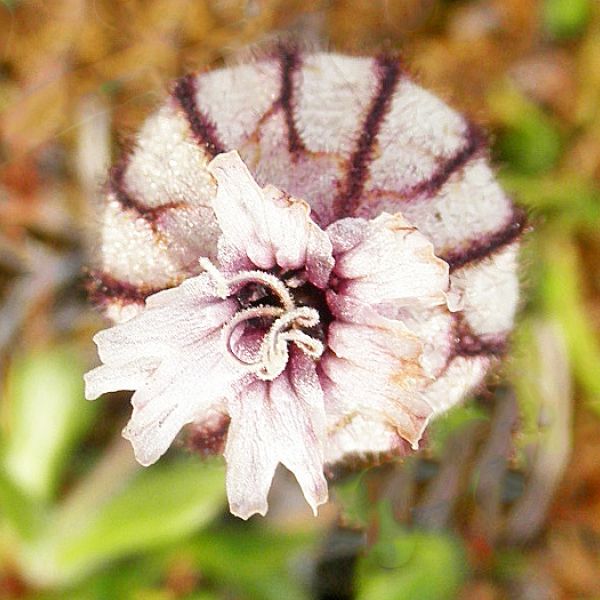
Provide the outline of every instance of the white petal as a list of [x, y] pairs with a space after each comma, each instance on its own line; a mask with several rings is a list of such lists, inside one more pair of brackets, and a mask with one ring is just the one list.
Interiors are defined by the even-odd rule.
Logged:
[[432, 306], [445, 303], [449, 282], [449, 267], [445, 262], [435, 256], [431, 242], [399, 214], [394, 215], [384, 214], [370, 221], [359, 219], [344, 219], [333, 224], [326, 230], [334, 246], [335, 266], [334, 272], [341, 280], [339, 292], [353, 297], [368, 305], [392, 301], [406, 305], [417, 304]]
[[203, 274], [187, 280], [177, 287], [159, 292], [149, 297], [144, 310], [134, 318], [98, 333], [94, 337], [102, 363], [116, 367], [120, 367], [144, 357], [162, 358], [180, 350], [184, 346], [200, 342], [203, 336], [221, 326], [231, 318], [237, 309], [235, 300], [222, 300], [211, 293], [214, 286], [207, 275]]
[[123, 435], [131, 441], [138, 461], [144, 465], [152, 464], [165, 452], [182, 427], [216, 405], [220, 405], [224, 397], [233, 394], [232, 388], [243, 375], [224, 357], [221, 329], [238, 309], [238, 303], [231, 299], [223, 300], [212, 295], [213, 285], [206, 274], [187, 280], [178, 287], [160, 292], [148, 298], [144, 310], [133, 319], [96, 334], [95, 338], [103, 365], [86, 375], [86, 396], [91, 399], [102, 393], [122, 389], [136, 389], [132, 399], [133, 413]]
[[325, 286], [333, 264], [330, 239], [310, 218], [310, 209], [307, 203], [290, 197], [273, 186], [261, 189], [236, 151], [218, 155], [209, 165], [209, 170], [217, 180], [217, 194], [213, 204], [227, 247], [237, 250], [238, 256], [247, 256], [254, 265], [265, 270], [278, 266], [285, 270], [292, 270], [306, 267], [310, 281], [321, 288]]
[[401, 322], [383, 318], [366, 307], [359, 316], [363, 323], [349, 323], [338, 320], [330, 323], [328, 335], [328, 346], [330, 350], [320, 361], [321, 380], [325, 394], [326, 411], [330, 419], [341, 420], [360, 414], [366, 418], [386, 423], [416, 448], [432, 411], [423, 397], [423, 390], [430, 381], [421, 364], [423, 345], [420, 339], [411, 332]]
[[85, 385], [85, 397], [89, 400], [93, 400], [106, 393], [123, 390], [134, 390], [143, 385], [145, 380], [152, 374], [159, 364], [159, 360], [154, 358], [141, 358], [124, 365], [117, 367], [110, 366], [105, 364], [96, 368], [84, 375]]
[[326, 463], [332, 465], [341, 461], [360, 461], [382, 457], [382, 455], [401, 456], [410, 452], [410, 446], [390, 423], [377, 419], [369, 418], [359, 414], [355, 414], [341, 418], [331, 418], [328, 424], [328, 433], [325, 454]]
[[[351, 466], [355, 460], [360, 464], [364, 461], [391, 456], [401, 456], [410, 451], [410, 446], [405, 442], [406, 437], [397, 426], [397, 421], [389, 418], [385, 411], [372, 411], [368, 414], [358, 406], [353, 413], [344, 393], [345, 389], [322, 377], [323, 388], [325, 393], [328, 422], [327, 442], [325, 448], [325, 462], [331, 465], [341, 461], [348, 461]], [[428, 421], [459, 403], [465, 394], [465, 390], [469, 391], [480, 384], [491, 362], [489, 357], [484, 355], [472, 357], [458, 357], [448, 360], [448, 364], [439, 376], [418, 393], [420, 398], [425, 401], [428, 407], [418, 429], [423, 430]]]
[[145, 466], [152, 464], [165, 453], [183, 426], [201, 417], [211, 409], [221, 406], [224, 397], [233, 393], [232, 388], [241, 376], [224, 360], [219, 350], [221, 341], [219, 331], [204, 339], [201, 346], [190, 351], [189, 355], [165, 360], [145, 385], [137, 390], [132, 398], [133, 414], [123, 433], [124, 437], [131, 441], [138, 462]]
[[280, 463], [294, 473], [310, 506], [316, 514], [317, 506], [327, 501], [327, 485], [323, 473], [323, 456], [322, 443], [324, 432], [325, 418], [322, 393], [312, 360], [305, 357], [301, 352], [292, 350], [287, 369], [273, 382], [254, 382], [236, 399], [229, 402], [230, 424], [225, 455], [228, 464], [227, 477], [227, 489], [231, 513], [245, 519], [256, 513], [264, 515], [268, 509], [267, 496], [276, 467]]

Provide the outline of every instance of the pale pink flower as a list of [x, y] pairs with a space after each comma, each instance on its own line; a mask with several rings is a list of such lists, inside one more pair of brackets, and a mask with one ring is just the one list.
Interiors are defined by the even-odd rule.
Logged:
[[244, 518], [267, 511], [267, 493], [279, 462], [294, 473], [312, 510], [327, 500], [327, 485], [323, 472], [328, 439], [327, 422], [353, 419], [354, 414], [389, 422], [415, 449], [432, 410], [421, 393], [433, 377], [422, 363], [423, 343], [402, 321], [384, 316], [391, 304], [397, 310], [418, 311], [446, 304], [449, 285], [449, 265], [434, 255], [432, 244], [400, 215], [383, 214], [372, 220], [349, 218], [335, 222], [324, 231], [311, 219], [309, 205], [271, 186], [260, 189], [236, 151], [218, 155], [207, 167], [218, 183], [213, 206], [221, 232], [217, 267], [207, 258], [199, 259], [206, 272], [147, 298], [145, 309], [133, 318], [94, 336], [104, 364], [86, 375], [86, 396], [91, 399], [107, 392], [133, 388], [133, 415], [123, 434], [132, 442], [139, 463], [150, 466], [167, 450], [182, 427], [218, 412], [231, 418], [225, 451], [229, 502], [233, 513]]
[[228, 464], [227, 485], [232, 511], [243, 517], [267, 511], [266, 496], [278, 462], [293, 471], [313, 509], [327, 498], [324, 471], [338, 464], [400, 455], [417, 446], [428, 420], [450, 408], [477, 386], [506, 347], [518, 300], [517, 253], [525, 218], [500, 188], [485, 158], [485, 139], [473, 124], [411, 81], [395, 57], [360, 58], [326, 53], [307, 54], [285, 44], [255, 61], [179, 79], [164, 105], [146, 121], [131, 152], [113, 169], [100, 221], [98, 261], [92, 273], [91, 296], [118, 325], [96, 336], [103, 365], [88, 376], [88, 397], [116, 389], [133, 389], [134, 414], [125, 432], [142, 464], [150, 464], [163, 454], [186, 423], [195, 449], [211, 453], [224, 451]]

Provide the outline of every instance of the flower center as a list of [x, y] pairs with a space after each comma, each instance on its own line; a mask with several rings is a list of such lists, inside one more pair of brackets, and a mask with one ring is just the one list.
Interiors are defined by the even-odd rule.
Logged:
[[[217, 284], [217, 294], [222, 298], [235, 296], [240, 304], [241, 308], [224, 327], [222, 334], [227, 356], [247, 372], [254, 374], [260, 379], [268, 381], [275, 379], [286, 367], [289, 357], [288, 343], [293, 343], [311, 358], [318, 359], [324, 351], [324, 346], [318, 335], [322, 330], [319, 326], [321, 321], [319, 311], [303, 301], [306, 294], [297, 293], [307, 284], [301, 276], [293, 274], [280, 278], [273, 274], [256, 270], [239, 272], [231, 277], [227, 277], [216, 268], [209, 259], [203, 258], [199, 262]], [[238, 339], [238, 328], [242, 325], [260, 324], [266, 331], [258, 348], [251, 356], [241, 355], [234, 345]]]

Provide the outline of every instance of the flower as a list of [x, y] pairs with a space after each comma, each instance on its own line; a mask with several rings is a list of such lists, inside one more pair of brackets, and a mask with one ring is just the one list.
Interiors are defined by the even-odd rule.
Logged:
[[313, 512], [328, 499], [324, 469], [326, 457], [340, 451], [340, 432], [378, 422], [416, 448], [433, 410], [424, 393], [435, 377], [424, 351], [426, 341], [408, 325], [425, 312], [454, 307], [449, 298], [449, 265], [435, 255], [432, 244], [400, 214], [383, 213], [373, 219], [341, 218], [323, 230], [311, 217], [310, 205], [269, 184], [261, 189], [236, 151], [218, 154], [207, 167], [218, 187], [212, 203], [220, 231], [216, 264], [207, 257], [199, 258], [204, 272], [174, 287], [149, 296], [141, 313], [94, 336], [103, 364], [86, 375], [86, 398], [93, 399], [104, 393], [123, 389], [136, 390], [132, 397], [133, 413], [123, 435], [131, 441], [138, 461], [145, 466], [159, 460], [185, 425], [224, 415], [231, 418], [224, 453], [227, 463], [227, 490], [231, 511], [242, 518], [267, 512], [267, 496], [276, 467], [280, 463], [294, 473]]
[[[175, 82], [165, 102], [145, 122], [130, 149], [112, 170], [100, 209], [97, 248], [89, 284], [91, 300], [114, 322], [124, 324], [141, 314], [112, 346], [99, 337], [105, 375], [96, 375], [98, 392], [111, 387], [134, 388], [134, 425], [146, 414], [148, 428], [127, 430], [143, 462], [149, 463], [162, 453], [185, 421], [188, 446], [202, 454], [226, 453], [229, 464], [228, 484], [233, 510], [246, 517], [256, 505], [261, 513], [275, 460], [289, 465], [302, 458], [311, 469], [291, 467], [297, 475], [311, 473], [313, 480], [300, 482], [315, 506], [324, 496], [321, 464], [328, 473], [405, 454], [416, 444], [427, 421], [449, 409], [485, 382], [486, 373], [506, 351], [519, 297], [518, 250], [527, 219], [502, 190], [487, 162], [485, 138], [477, 126], [413, 82], [396, 56], [357, 57], [325, 52], [307, 52], [282, 43], [249, 61], [184, 77]], [[289, 421], [281, 413], [248, 432], [264, 416], [259, 398], [268, 390], [303, 408], [304, 421], [283, 436], [273, 433]], [[207, 408], [179, 402], [171, 414], [160, 387], [147, 387], [155, 375], [172, 379], [180, 398], [195, 398], [200, 389]], [[299, 449], [283, 442], [301, 430], [318, 440], [311, 455], [285, 454]], [[239, 164], [220, 168], [221, 155], [236, 149], [262, 192], [258, 193]], [[244, 470], [245, 458], [267, 448], [274, 437], [263, 471]], [[147, 323], [149, 341], [136, 344], [124, 334], [135, 329], [133, 323]], [[204, 323], [204, 355], [191, 359], [189, 341], [198, 339], [198, 324]], [[444, 281], [432, 292], [430, 274], [444, 268]], [[226, 188], [236, 200], [215, 214]], [[122, 358], [114, 359], [105, 348], [121, 345]], [[246, 180], [242, 201], [236, 194], [240, 180]], [[284, 221], [298, 236], [272, 225]], [[295, 389], [292, 384], [302, 374], [306, 385]], [[158, 421], [161, 435], [156, 438], [152, 423]], [[142, 438], [149, 446], [141, 457]], [[223, 402], [210, 403], [209, 393]], [[190, 320], [201, 311], [204, 320]], [[104, 376], [113, 383], [100, 386]]]

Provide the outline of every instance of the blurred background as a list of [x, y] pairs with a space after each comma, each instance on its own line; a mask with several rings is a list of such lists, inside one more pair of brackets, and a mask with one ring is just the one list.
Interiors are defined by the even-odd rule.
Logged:
[[[0, 599], [34, 599], [232, 600], [331, 599], [383, 600], [600, 598], [600, 91], [600, 2], [591, 0], [0, 0]], [[375, 466], [359, 473], [336, 473], [331, 502], [315, 520], [284, 475], [277, 480], [268, 518], [244, 522], [227, 515], [222, 460], [206, 460], [177, 448], [150, 470], [137, 467], [120, 433], [129, 413], [127, 394], [114, 394], [94, 404], [83, 401], [82, 374], [97, 362], [91, 336], [105, 324], [85, 299], [85, 268], [91, 252], [92, 207], [107, 166], [163, 95], [169, 81], [189, 70], [222, 64], [248, 45], [267, 41], [282, 32], [291, 33], [316, 46], [354, 52], [401, 51], [418, 81], [489, 129], [495, 163], [504, 186], [529, 212], [531, 225], [522, 253], [523, 301], [510, 355], [489, 380], [488, 391], [452, 411], [432, 426], [424, 451], [398, 464]]]

